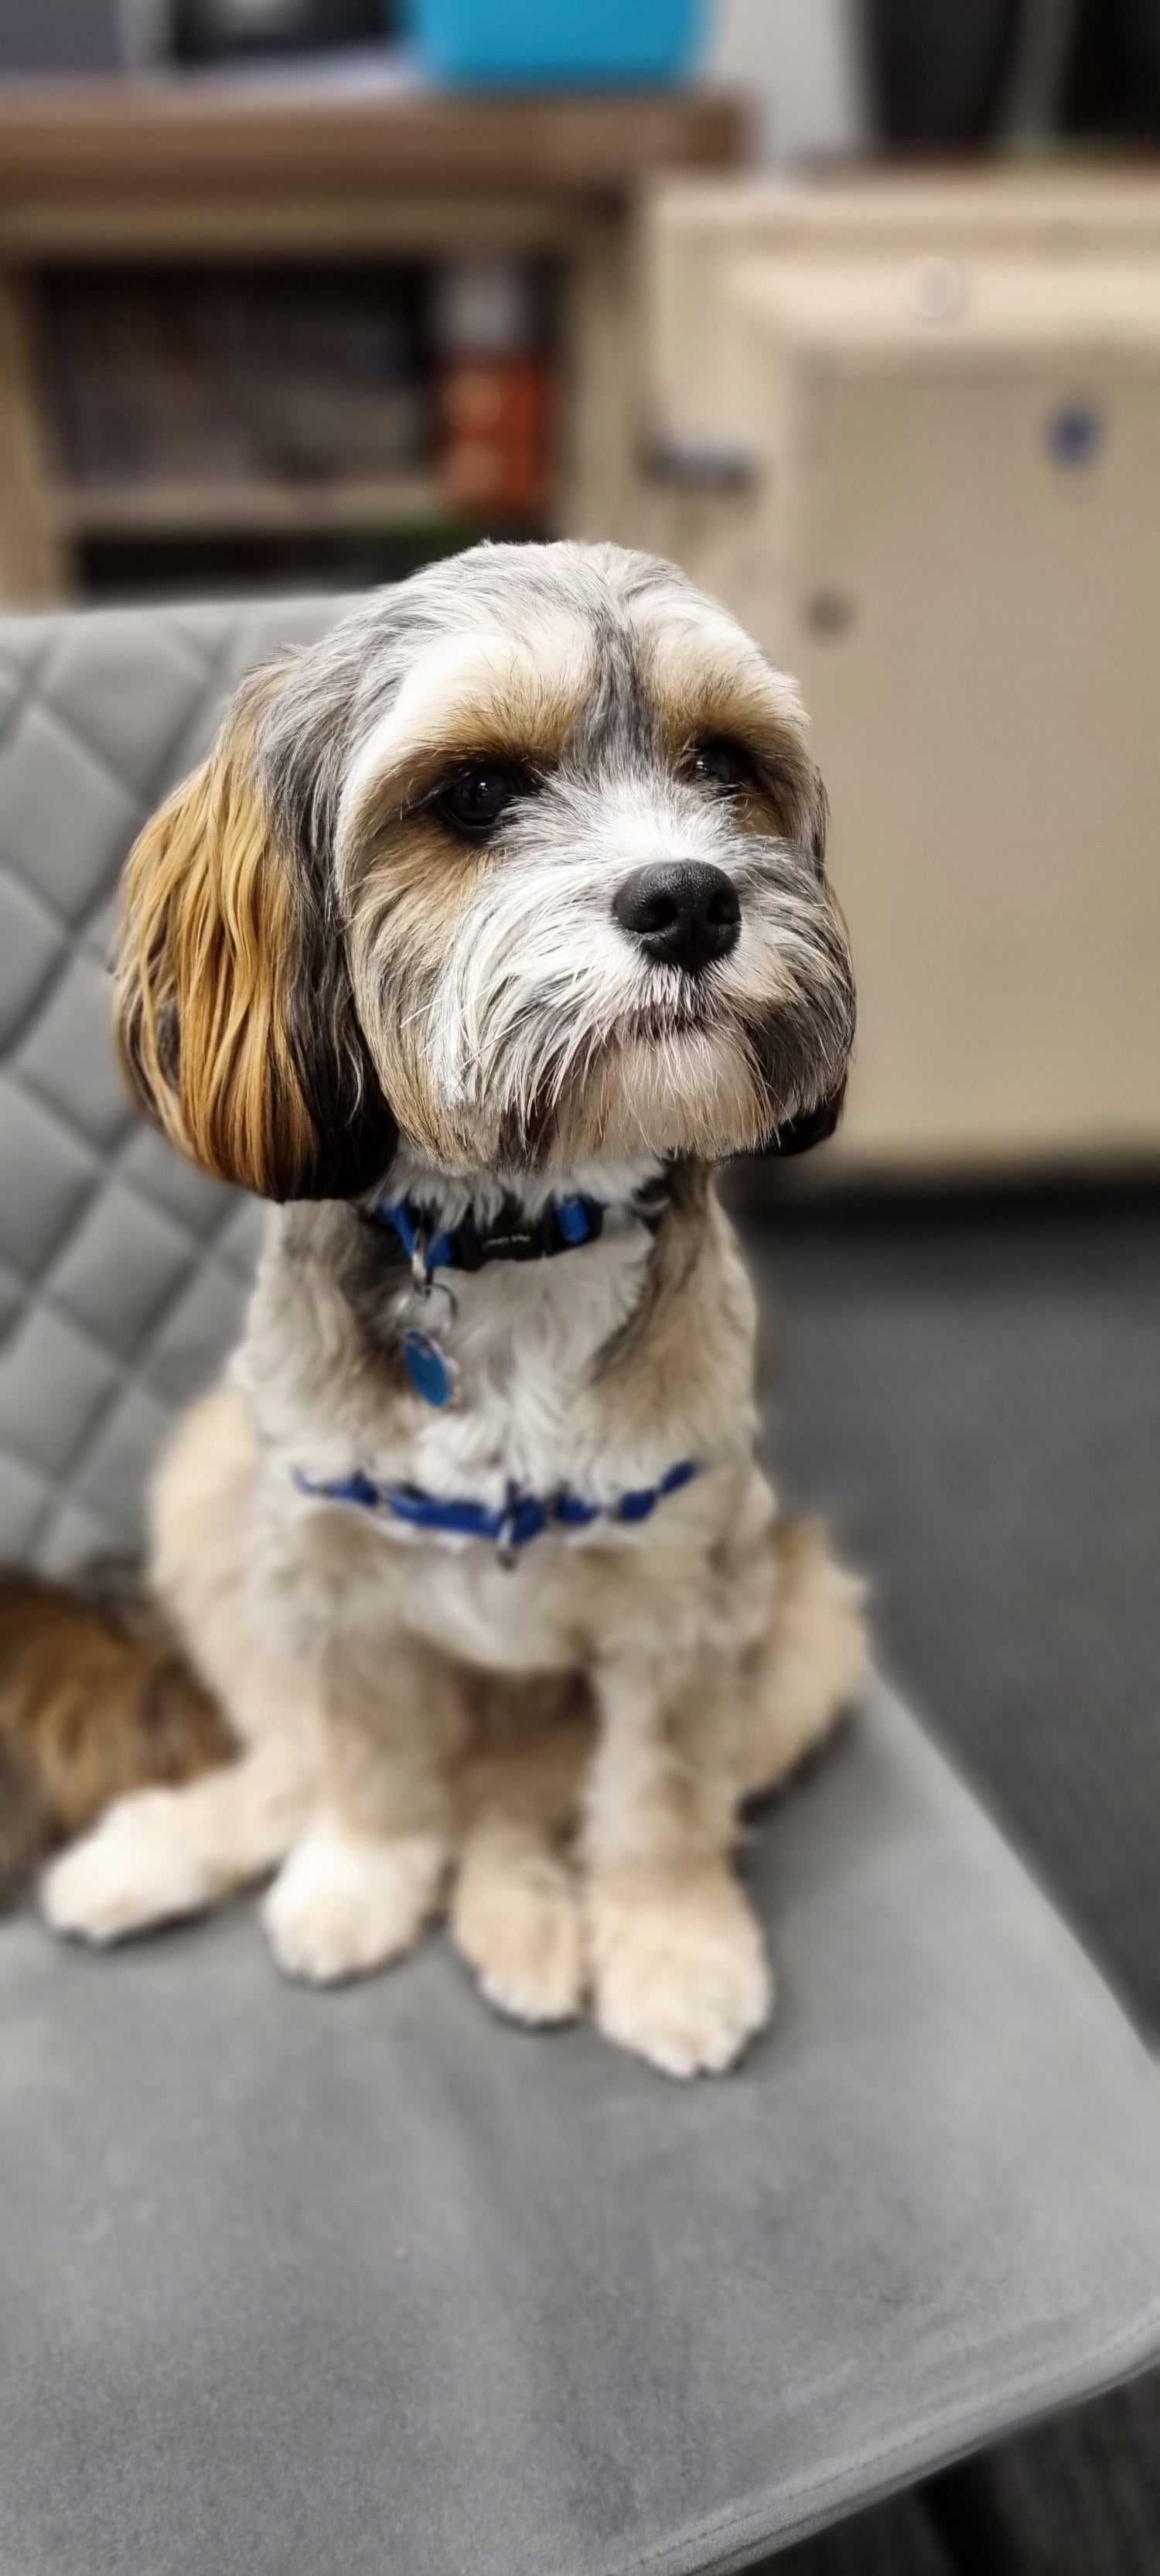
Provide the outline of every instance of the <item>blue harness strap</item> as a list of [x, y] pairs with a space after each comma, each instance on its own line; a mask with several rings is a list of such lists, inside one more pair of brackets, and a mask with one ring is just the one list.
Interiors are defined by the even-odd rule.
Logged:
[[505, 1504], [494, 1508], [473, 1499], [437, 1496], [411, 1484], [380, 1484], [358, 1472], [337, 1480], [313, 1480], [297, 1469], [292, 1472], [295, 1486], [308, 1497], [383, 1512], [414, 1528], [467, 1538], [487, 1540], [510, 1550], [520, 1549], [555, 1526], [565, 1530], [584, 1527], [601, 1518], [614, 1523], [635, 1524], [646, 1520], [665, 1497], [677, 1491], [701, 1471], [697, 1462], [686, 1459], [671, 1467], [656, 1486], [624, 1492], [613, 1504], [598, 1504], [563, 1489], [543, 1498], [510, 1484]]

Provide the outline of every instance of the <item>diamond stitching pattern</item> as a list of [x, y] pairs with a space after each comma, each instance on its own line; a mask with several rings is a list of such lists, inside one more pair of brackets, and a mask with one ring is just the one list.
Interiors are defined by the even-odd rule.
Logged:
[[212, 1377], [240, 1322], [262, 1223], [257, 1204], [193, 1171], [131, 1112], [115, 1067], [103, 970], [120, 867], [146, 815], [203, 752], [238, 675], [282, 644], [313, 641], [342, 613], [342, 600], [327, 599], [83, 613], [35, 618], [0, 616], [0, 1554], [56, 1571], [101, 1548], [132, 1546], [139, 1539], [145, 1479], [177, 1409]]

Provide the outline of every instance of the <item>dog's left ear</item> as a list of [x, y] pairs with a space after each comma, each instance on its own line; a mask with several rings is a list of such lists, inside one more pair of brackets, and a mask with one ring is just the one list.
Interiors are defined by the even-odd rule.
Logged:
[[819, 878], [824, 878], [829, 821], [829, 800], [820, 770], [802, 746], [795, 761], [786, 764], [787, 779], [792, 799], [788, 820], [789, 836], [800, 853], [812, 860]]
[[386, 1172], [397, 1135], [359, 1029], [329, 889], [312, 885], [304, 859], [278, 834], [256, 759], [259, 724], [281, 674], [258, 674], [239, 694], [210, 756], [146, 827], [131, 854], [123, 883], [116, 1020], [121, 1058], [136, 1099], [175, 1145], [208, 1173], [276, 1200], [357, 1196]]
[[839, 1123], [845, 1099], [846, 1082], [844, 1076], [837, 1090], [816, 1108], [791, 1119], [775, 1131], [762, 1150], [768, 1156], [784, 1159], [803, 1154], [832, 1137]]
[[[778, 1127], [760, 1150], [764, 1156], [786, 1159], [804, 1154], [833, 1136], [842, 1117], [848, 1078], [843, 1070], [833, 1089], [813, 1108], [802, 1112]], [[798, 799], [794, 833], [799, 849], [808, 851], [820, 879], [824, 881], [830, 804], [820, 771], [808, 757], [803, 759], [797, 786]], [[825, 889], [848, 973], [849, 961], [844, 917], [831, 889]], [[850, 1033], [852, 1038], [853, 1019], [851, 1006]], [[852, 1005], [853, 985], [849, 987]]]

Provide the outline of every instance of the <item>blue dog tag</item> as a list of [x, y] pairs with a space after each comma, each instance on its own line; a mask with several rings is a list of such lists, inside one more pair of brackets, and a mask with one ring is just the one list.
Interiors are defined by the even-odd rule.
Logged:
[[432, 1339], [421, 1329], [412, 1326], [405, 1334], [403, 1345], [404, 1366], [415, 1390], [426, 1402], [436, 1408], [443, 1408], [451, 1402], [456, 1390], [456, 1373], [453, 1365]]

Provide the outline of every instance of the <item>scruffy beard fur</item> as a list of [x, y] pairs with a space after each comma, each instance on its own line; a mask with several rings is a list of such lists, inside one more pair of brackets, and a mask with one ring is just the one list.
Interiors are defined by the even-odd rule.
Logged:
[[[854, 1031], [851, 965], [824, 867], [825, 803], [794, 690], [727, 616], [668, 566], [615, 548], [480, 547], [364, 603], [321, 643], [246, 682], [209, 760], [144, 833], [127, 871], [118, 994], [121, 1052], [139, 1100], [201, 1167], [285, 1203], [272, 1224], [245, 1338], [221, 1386], [180, 1425], [151, 1499], [153, 1589], [239, 1750], [199, 1780], [125, 1797], [45, 1875], [44, 1908], [57, 1928], [100, 1943], [201, 1906], [276, 1868], [265, 1920], [281, 1968], [321, 1984], [388, 1964], [441, 1908], [490, 2001], [529, 2023], [566, 2019], [588, 2003], [605, 2034], [675, 2076], [729, 2066], [767, 2018], [773, 1989], [759, 1931], [729, 1865], [742, 1802], [785, 1776], [858, 1687], [864, 1653], [858, 1591], [814, 1532], [783, 1524], [755, 1455], [753, 1299], [709, 1169], [720, 1158], [836, 1117]], [[494, 1259], [427, 1303], [377, 1205], [412, 1195], [440, 1225], [490, 1222], [513, 1194], [531, 1216], [577, 1191], [604, 1205], [600, 1235], [552, 1260]], [[511, 1553], [334, 1497], [351, 1479], [498, 1510], [513, 1493], [581, 1498], [589, 1517]], [[675, 961], [625, 909], [625, 881], [656, 867], [710, 871], [727, 932]], [[458, 1393], [445, 1411], [425, 1402], [406, 1375], [406, 1336], [434, 1318]], [[500, 775], [484, 825], [464, 795]], [[618, 1506], [665, 1487], [647, 1516]]]

